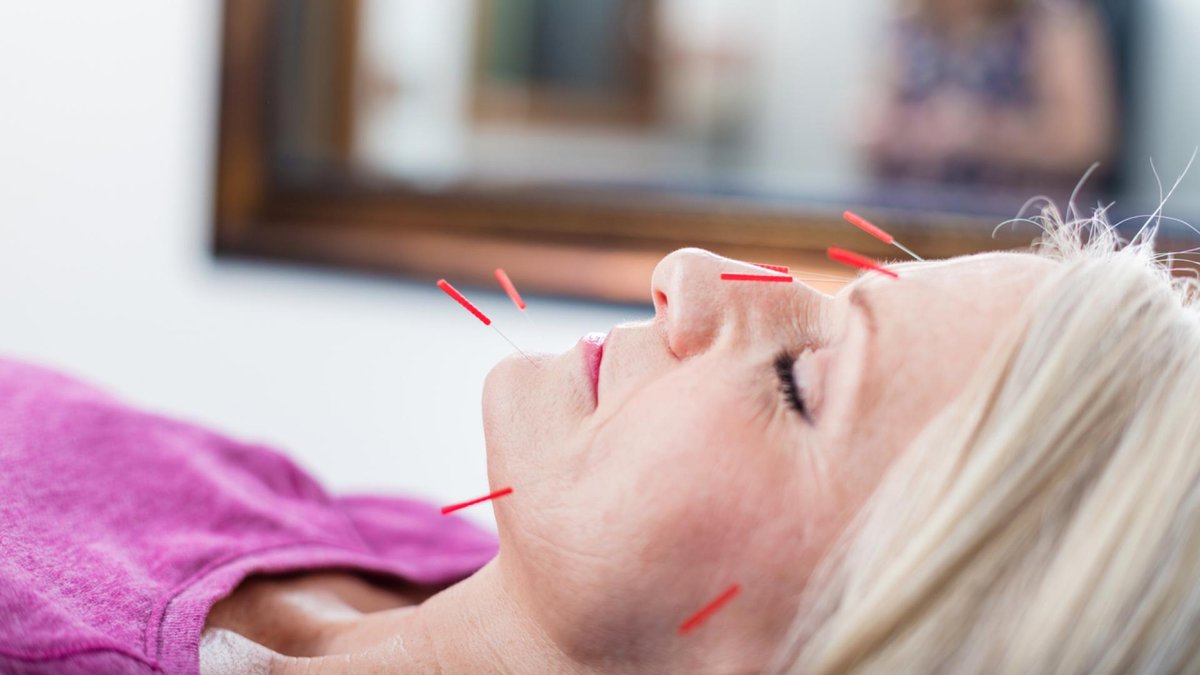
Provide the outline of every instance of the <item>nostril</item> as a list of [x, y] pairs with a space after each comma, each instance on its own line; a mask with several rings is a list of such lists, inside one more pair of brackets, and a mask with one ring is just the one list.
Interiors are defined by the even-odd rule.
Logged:
[[653, 300], [656, 313], [662, 318], [666, 318], [668, 303], [668, 299], [666, 294], [660, 290], [655, 290], [653, 293]]

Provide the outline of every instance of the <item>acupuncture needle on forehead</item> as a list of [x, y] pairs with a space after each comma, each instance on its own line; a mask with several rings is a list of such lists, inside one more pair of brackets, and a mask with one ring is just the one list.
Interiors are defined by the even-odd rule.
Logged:
[[886, 268], [875, 261], [865, 256], [847, 250], [834, 247], [827, 248], [827, 255], [830, 260], [853, 267], [865, 270], [872, 271], [888, 276], [894, 279], [898, 279], [899, 275], [894, 271]]
[[850, 223], [858, 227], [872, 236], [887, 244], [889, 244], [898, 248], [913, 258], [918, 261], [924, 261], [923, 258], [899, 242], [890, 234], [859, 215], [847, 210], [843, 214], [843, 218]]
[[534, 365], [540, 367], [534, 360], [507, 337], [498, 327], [493, 324], [492, 320], [472, 303], [467, 298], [445, 279], [439, 279], [436, 285], [444, 292], [456, 301], [485, 325], [490, 327], [517, 351]]

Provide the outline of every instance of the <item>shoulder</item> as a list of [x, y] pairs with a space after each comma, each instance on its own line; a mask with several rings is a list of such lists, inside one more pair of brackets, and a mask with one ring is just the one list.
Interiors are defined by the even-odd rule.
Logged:
[[301, 672], [292, 669], [291, 659], [248, 639], [236, 632], [222, 628], [209, 628], [202, 632], [199, 649], [200, 671], [202, 675], [234, 675], [264, 673], [284, 673]]
[[[365, 669], [351, 654], [311, 657], [297, 657], [280, 654], [233, 631], [221, 628], [209, 628], [202, 633], [199, 654], [201, 675], [338, 675], [365, 672], [392, 672], [390, 666], [398, 666], [403, 669], [398, 660], [390, 659], [386, 653], [372, 654], [377, 658]], [[391, 642], [378, 648], [384, 650], [395, 648]]]

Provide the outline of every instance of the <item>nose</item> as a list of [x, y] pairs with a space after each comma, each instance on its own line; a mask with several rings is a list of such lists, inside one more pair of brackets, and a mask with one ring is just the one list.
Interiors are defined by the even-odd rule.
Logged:
[[815, 333], [821, 330], [830, 297], [802, 283], [729, 282], [721, 280], [722, 272], [763, 273], [767, 271], [747, 263], [723, 257], [701, 249], [690, 248], [674, 251], [659, 262], [652, 275], [652, 291], [656, 322], [664, 332], [669, 349], [680, 360], [708, 351], [724, 334], [738, 343], [770, 338], [774, 330], [798, 326]]
[[655, 309], [656, 322], [665, 327], [668, 346], [677, 358], [687, 358], [706, 351], [716, 340], [728, 320], [733, 307], [723, 295], [725, 291], [719, 285], [720, 270], [733, 262], [704, 250], [692, 248], [678, 250], [664, 257], [657, 265], [652, 275], [652, 293]]

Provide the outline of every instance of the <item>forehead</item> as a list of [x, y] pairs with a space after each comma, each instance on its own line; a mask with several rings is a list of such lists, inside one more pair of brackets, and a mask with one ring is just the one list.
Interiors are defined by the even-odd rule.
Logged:
[[[989, 306], [1010, 306], [1022, 302], [1036, 284], [1048, 276], [1059, 263], [1030, 253], [986, 253], [937, 261], [894, 264], [888, 267], [900, 275], [899, 280], [868, 272], [838, 292], [839, 304], [869, 305], [876, 315], [892, 315], [889, 306], [894, 305], [902, 311], [908, 311], [914, 303], [932, 312], [939, 308], [962, 309], [964, 305], [982, 310]], [[920, 314], [912, 317], [914, 323], [920, 323]]]
[[[1010, 325], [1035, 286], [1052, 272], [1058, 263], [1029, 254], [987, 254], [926, 263], [894, 265], [901, 278], [892, 279], [875, 274], [864, 276], [841, 291], [831, 306], [845, 317], [847, 351], [839, 356], [857, 363], [855, 367], [838, 368], [834, 378], [847, 394], [853, 418], [832, 420], [838, 434], [848, 434], [875, 448], [899, 448], [905, 443], [963, 387], [997, 337]], [[849, 320], [860, 315], [865, 321]]]

